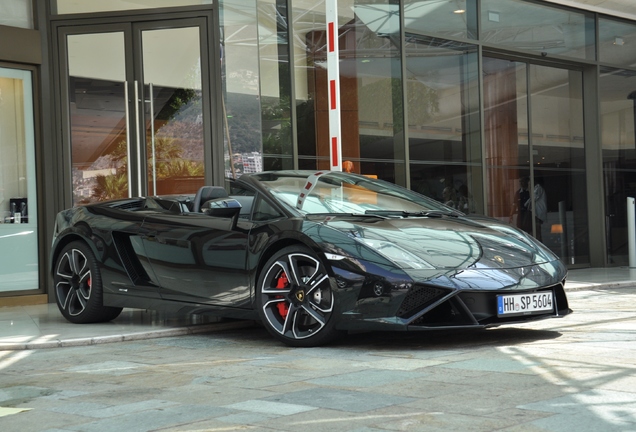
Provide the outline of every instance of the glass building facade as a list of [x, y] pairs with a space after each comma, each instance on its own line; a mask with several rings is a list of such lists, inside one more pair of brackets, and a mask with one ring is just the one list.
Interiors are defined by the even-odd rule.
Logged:
[[[397, 1], [344, 1], [339, 1], [340, 86], [343, 159], [352, 162], [353, 170], [398, 183], [469, 213], [483, 214], [515, 224], [543, 241], [571, 267], [626, 264], [625, 203], [629, 188], [629, 136], [633, 123], [634, 98], [628, 98], [630, 71], [636, 55], [634, 23], [538, 1], [510, 0], [469, 0], [456, 2], [425, 0]], [[326, 169], [329, 165], [325, 14], [325, 2], [221, 1], [222, 41], [227, 58], [223, 72], [223, 84], [229, 111], [226, 127], [226, 159], [232, 160], [230, 176], [255, 169]], [[621, 101], [623, 122], [610, 125], [607, 110]], [[261, 151], [263, 166], [244, 162]], [[597, 221], [606, 225], [605, 235], [598, 236]], [[605, 87], [616, 87], [611, 102]], [[619, 130], [623, 141], [613, 139]], [[250, 102], [261, 106], [246, 109]], [[599, 196], [607, 197], [600, 207]]]
[[[636, 21], [537, 0], [338, 0], [338, 20], [342, 155], [350, 170], [388, 180], [427, 195], [467, 213], [490, 216], [512, 224], [540, 239], [571, 268], [617, 266], [628, 264], [626, 198], [636, 194]], [[21, 153], [29, 190], [6, 194], [28, 195], [29, 207], [42, 209], [28, 221], [36, 233], [32, 263], [40, 269], [24, 292], [51, 292], [45, 266], [54, 213], [64, 208], [121, 196], [194, 192], [201, 184], [223, 184], [225, 178], [274, 169], [327, 169], [330, 165], [325, 0], [12, 0], [0, 8], [0, 24], [40, 35], [42, 58], [26, 60], [32, 70], [22, 83], [32, 78], [42, 90], [33, 97], [36, 118], [34, 142], [5, 144]], [[0, 178], [14, 178], [14, 165], [1, 164]], [[16, 293], [22, 287], [0, 289]]]

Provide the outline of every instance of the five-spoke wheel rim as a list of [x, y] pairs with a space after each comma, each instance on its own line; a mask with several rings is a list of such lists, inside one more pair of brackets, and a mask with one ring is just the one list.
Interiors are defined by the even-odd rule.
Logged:
[[309, 255], [300, 253], [290, 253], [282, 256], [267, 269], [260, 291], [262, 308], [266, 319], [273, 329], [282, 335], [291, 339], [304, 339], [315, 335], [325, 327], [333, 311], [334, 299], [329, 277], [325, 269], [317, 259]]
[[85, 310], [91, 294], [91, 272], [89, 263], [85, 254], [81, 251], [77, 249], [69, 249], [60, 257], [56, 271], [57, 281], [55, 286], [57, 298], [62, 309], [72, 316], [76, 316], [80, 314]]

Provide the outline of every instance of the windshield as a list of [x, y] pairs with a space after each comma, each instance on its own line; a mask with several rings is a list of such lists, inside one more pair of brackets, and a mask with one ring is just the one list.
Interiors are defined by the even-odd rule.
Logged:
[[355, 174], [328, 171], [316, 172], [293, 171], [287, 172], [262, 173], [254, 176], [281, 202], [304, 214], [370, 214], [386, 212], [398, 214], [436, 212], [457, 214], [457, 211], [431, 199], [391, 183]]

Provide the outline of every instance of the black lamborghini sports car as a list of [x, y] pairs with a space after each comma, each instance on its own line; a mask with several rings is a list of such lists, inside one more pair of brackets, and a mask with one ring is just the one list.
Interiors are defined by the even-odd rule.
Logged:
[[273, 336], [291, 346], [321, 345], [350, 330], [420, 330], [488, 327], [567, 315], [570, 311], [564, 288], [566, 268], [551, 251], [523, 232], [484, 216], [468, 216], [400, 186], [359, 175], [339, 172], [278, 171], [244, 175], [228, 182], [228, 187], [204, 186], [196, 194], [127, 198], [69, 209], [58, 213], [50, 263], [59, 310], [73, 324], [114, 320], [124, 307], [213, 314], [231, 318], [260, 320]]

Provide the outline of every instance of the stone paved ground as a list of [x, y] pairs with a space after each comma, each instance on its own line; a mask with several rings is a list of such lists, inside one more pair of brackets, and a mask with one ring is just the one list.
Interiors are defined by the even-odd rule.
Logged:
[[287, 348], [272, 340], [261, 327], [226, 332], [75, 347], [0, 352], [0, 432], [56, 431], [232, 431], [236, 430], [289, 431], [578, 431], [636, 431], [636, 287], [613, 290], [579, 291], [568, 293], [575, 313], [563, 319], [476, 332], [410, 333], [377, 333], [352, 335], [332, 346], [307, 349]]

